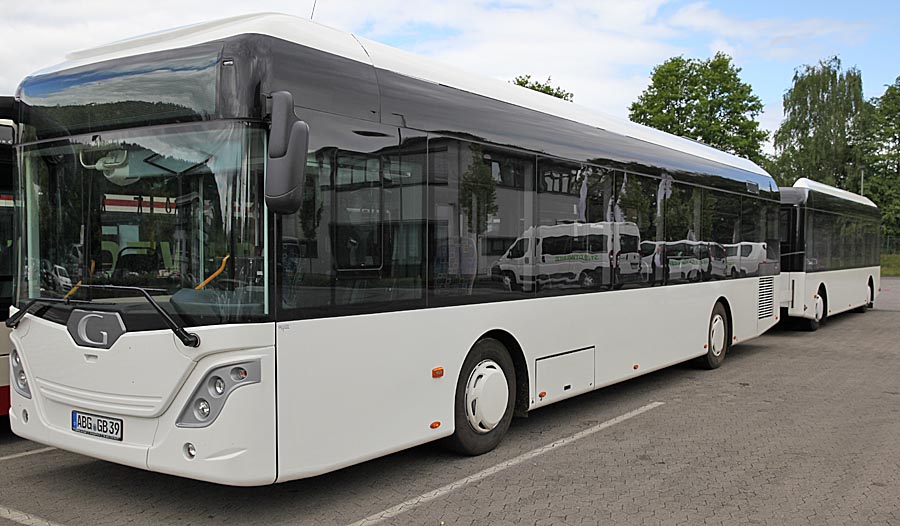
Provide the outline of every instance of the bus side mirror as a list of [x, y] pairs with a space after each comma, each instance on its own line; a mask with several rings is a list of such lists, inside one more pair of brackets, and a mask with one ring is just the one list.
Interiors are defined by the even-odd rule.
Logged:
[[303, 187], [309, 141], [309, 126], [299, 119], [294, 112], [293, 95], [286, 90], [272, 93], [271, 127], [269, 138], [265, 188], [265, 201], [269, 209], [278, 214], [293, 214], [300, 208], [303, 197]]

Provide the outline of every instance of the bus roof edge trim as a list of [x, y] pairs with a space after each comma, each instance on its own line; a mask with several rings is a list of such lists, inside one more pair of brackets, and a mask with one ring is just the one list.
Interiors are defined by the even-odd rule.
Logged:
[[41, 75], [98, 62], [140, 54], [169, 50], [215, 41], [243, 34], [258, 34], [270, 36], [371, 65], [377, 68], [471, 93], [602, 129], [606, 131], [686, 153], [701, 158], [767, 177], [768, 173], [752, 161], [716, 149], [696, 141], [673, 135], [506, 82], [481, 76], [443, 64], [299, 17], [274, 13], [257, 13], [190, 25], [137, 37], [69, 54], [67, 61], [33, 74]]
[[834, 196], [846, 200], [877, 208], [876, 204], [866, 197], [822, 183], [811, 180], [807, 178], [799, 178], [792, 187], [797, 188], [806, 189]]

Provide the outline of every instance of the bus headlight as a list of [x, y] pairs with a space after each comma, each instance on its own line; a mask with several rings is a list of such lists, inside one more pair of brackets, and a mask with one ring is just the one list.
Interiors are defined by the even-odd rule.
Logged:
[[259, 360], [244, 362], [239, 362], [221, 366], [209, 370], [198, 384], [176, 421], [176, 426], [190, 428], [201, 428], [209, 426], [220, 414], [228, 398], [233, 391], [243, 386], [259, 383], [261, 379], [261, 364]]
[[30, 387], [27, 374], [20, 356], [18, 350], [14, 348], [11, 352], [10, 359], [10, 366], [11, 382], [17, 393], [26, 398], [30, 399], [31, 397]]

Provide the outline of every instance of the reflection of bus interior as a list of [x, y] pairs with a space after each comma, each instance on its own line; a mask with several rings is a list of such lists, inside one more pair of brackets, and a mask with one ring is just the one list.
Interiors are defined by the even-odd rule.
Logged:
[[[641, 280], [640, 235], [636, 224], [627, 222], [607, 222], [585, 223], [572, 222], [558, 225], [542, 226], [527, 229], [491, 267], [492, 278], [503, 282], [507, 288], [530, 290], [532, 286], [564, 288], [574, 286], [592, 288], [600, 286], [615, 287], [630, 282]], [[532, 270], [532, 255], [534, 266]]]

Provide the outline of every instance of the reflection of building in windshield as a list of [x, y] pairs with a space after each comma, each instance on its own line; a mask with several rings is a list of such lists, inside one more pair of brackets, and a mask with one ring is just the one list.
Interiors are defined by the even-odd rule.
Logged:
[[151, 132], [138, 130], [80, 137], [67, 144], [42, 143], [24, 148], [23, 162], [26, 184], [26, 224], [30, 230], [23, 290], [25, 297], [58, 297], [88, 294], [93, 297], [135, 295], [108, 289], [88, 288], [80, 285], [134, 286], [167, 291], [166, 305], [185, 316], [226, 319], [264, 308], [264, 218], [258, 207], [262, 178], [262, 159], [245, 163], [249, 148], [260, 148], [261, 134], [237, 123], [172, 126]]

